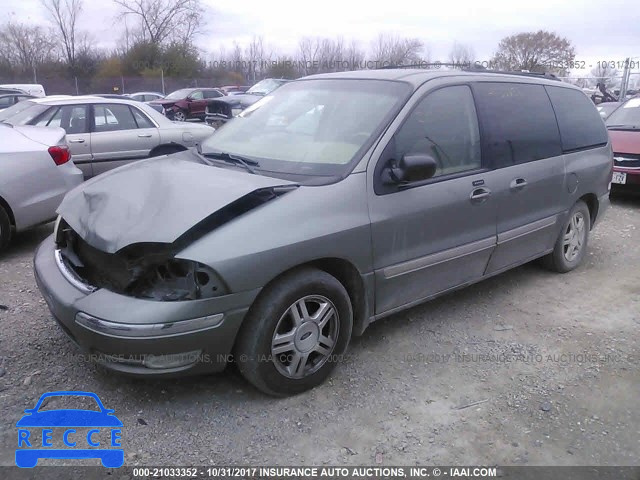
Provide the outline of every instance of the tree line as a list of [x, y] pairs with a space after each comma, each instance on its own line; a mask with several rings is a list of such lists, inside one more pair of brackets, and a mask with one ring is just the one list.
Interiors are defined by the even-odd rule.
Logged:
[[[154, 80], [159, 78], [204, 79], [211, 85], [230, 84], [250, 84], [267, 77], [296, 78], [310, 74], [381, 66], [414, 64], [427, 65], [434, 63], [429, 48], [422, 39], [384, 33], [379, 34], [368, 47], [344, 38], [301, 38], [293, 53], [285, 54], [270, 47], [262, 37], [255, 37], [247, 44], [234, 43], [226, 48], [206, 52], [196, 47], [196, 39], [203, 38], [208, 16], [200, 0], [111, 0], [117, 8], [118, 19], [124, 31], [115, 48], [108, 50], [95, 47], [97, 41], [83, 28], [84, 0], [40, 0], [49, 21], [48, 27], [10, 21], [0, 26], [0, 78], [5, 82], [23, 82], [46, 83], [48, 79], [59, 78], [74, 81], [80, 93], [86, 93], [100, 85], [123, 77]], [[496, 69], [554, 73], [564, 75], [574, 67], [575, 49], [570, 40], [551, 32], [540, 31], [520, 33], [506, 37], [500, 41], [492, 58], [481, 65]], [[454, 42], [446, 59], [442, 61], [463, 66], [480, 64], [471, 45]], [[609, 85], [618, 73], [613, 68], [602, 67], [590, 74]], [[593, 78], [586, 83], [595, 85]]]

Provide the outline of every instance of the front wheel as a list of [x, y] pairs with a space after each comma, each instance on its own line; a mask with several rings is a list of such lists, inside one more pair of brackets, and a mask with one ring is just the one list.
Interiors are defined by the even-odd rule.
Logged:
[[187, 117], [184, 111], [180, 110], [177, 110], [173, 112], [173, 120], [176, 121], [182, 122], [186, 121]]
[[235, 351], [235, 357], [239, 370], [248, 381], [267, 394], [283, 396], [301, 393], [322, 383], [329, 375], [345, 351], [351, 337], [353, 314], [349, 296], [343, 285], [334, 277], [323, 271], [311, 268], [305, 268], [287, 274], [273, 285], [264, 290], [250, 310], [240, 332]]
[[589, 231], [591, 226], [589, 209], [583, 201], [578, 201], [571, 210], [556, 243], [552, 252], [543, 258], [544, 265], [551, 270], [561, 273], [566, 273], [578, 267], [581, 263], [584, 257], [587, 247]]

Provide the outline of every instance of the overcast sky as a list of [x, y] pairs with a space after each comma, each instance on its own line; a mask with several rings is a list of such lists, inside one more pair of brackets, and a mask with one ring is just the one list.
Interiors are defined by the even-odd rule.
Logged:
[[[571, 40], [576, 48], [578, 60], [585, 60], [588, 66], [599, 60], [621, 60], [628, 56], [640, 56], [640, 9], [631, 0], [571, 0], [560, 3], [556, 0], [539, 0], [522, 3], [511, 0], [480, 1], [476, 0], [450, 0], [439, 2], [419, 2], [415, 0], [394, 0], [383, 2], [351, 2], [344, 0], [297, 1], [293, 0], [201, 0], [206, 7], [206, 32], [196, 40], [201, 48], [213, 52], [225, 45], [229, 51], [234, 41], [244, 45], [254, 36], [262, 36], [271, 50], [294, 55], [299, 38], [306, 36], [342, 37], [347, 41], [355, 39], [363, 49], [368, 49], [373, 38], [382, 31], [421, 39], [428, 46], [432, 60], [445, 61], [454, 41], [472, 46], [478, 60], [488, 60], [495, 51], [500, 39], [511, 34], [542, 29], [553, 31]], [[117, 19], [118, 9], [110, 0], [86, 0], [82, 19], [83, 29], [89, 30], [98, 45], [113, 47], [124, 31], [124, 22]], [[3, 0], [3, 6], [7, 7], [16, 21], [47, 23], [46, 13], [39, 0]]]

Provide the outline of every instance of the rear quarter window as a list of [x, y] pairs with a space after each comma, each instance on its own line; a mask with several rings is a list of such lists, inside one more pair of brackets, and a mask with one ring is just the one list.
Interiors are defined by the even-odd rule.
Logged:
[[563, 151], [567, 152], [604, 145], [608, 142], [608, 135], [603, 121], [595, 106], [585, 94], [574, 89], [559, 87], [545, 86], [551, 100], [557, 119], [561, 137]]
[[483, 129], [483, 155], [486, 155], [486, 163], [496, 168], [520, 164], [561, 155], [562, 151], [556, 118], [548, 96], [542, 85], [500, 82], [483, 82], [472, 85]]

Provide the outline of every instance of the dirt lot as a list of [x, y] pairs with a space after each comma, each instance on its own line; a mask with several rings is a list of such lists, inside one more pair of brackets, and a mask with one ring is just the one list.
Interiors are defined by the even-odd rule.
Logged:
[[616, 198], [605, 219], [592, 234], [587, 261], [577, 271], [564, 275], [552, 274], [533, 263], [375, 324], [363, 336], [352, 341], [348, 359], [336, 369], [331, 381], [310, 392], [288, 400], [267, 398], [246, 384], [232, 368], [221, 375], [160, 382], [133, 380], [112, 374], [79, 360], [75, 347], [54, 323], [35, 285], [31, 267], [34, 248], [52, 229], [51, 225], [18, 236], [14, 245], [0, 260], [0, 305], [0, 341], [0, 465], [13, 465], [17, 421], [25, 408], [31, 408], [43, 392], [54, 390], [83, 390], [96, 392], [124, 423], [123, 438], [127, 465], [297, 464], [398, 465], [428, 464], [569, 465], [640, 465], [640, 340], [640, 198]]

